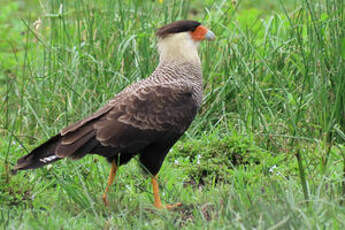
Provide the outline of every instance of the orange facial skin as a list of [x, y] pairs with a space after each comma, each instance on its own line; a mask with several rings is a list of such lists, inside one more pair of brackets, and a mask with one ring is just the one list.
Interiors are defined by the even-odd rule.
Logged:
[[208, 31], [209, 30], [205, 27], [201, 25], [199, 26], [192, 32], [191, 33], [192, 39], [198, 41], [204, 40], [205, 39], [205, 35]]

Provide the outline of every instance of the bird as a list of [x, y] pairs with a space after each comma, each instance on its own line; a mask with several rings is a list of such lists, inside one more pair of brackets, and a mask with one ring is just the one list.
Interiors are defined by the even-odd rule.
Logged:
[[14, 175], [19, 170], [36, 169], [64, 158], [79, 159], [89, 154], [96, 154], [105, 157], [111, 166], [106, 187], [102, 197], [105, 205], [108, 206], [107, 193], [114, 180], [118, 167], [127, 163], [134, 157], [138, 155], [140, 164], [151, 176], [154, 199], [154, 207], [161, 209], [172, 209], [182, 205], [181, 203], [163, 205], [160, 199], [158, 183], [158, 173], [167, 154], [172, 147], [190, 126], [201, 106], [203, 94], [203, 85], [201, 63], [197, 48], [202, 40], [215, 40], [215, 34], [209, 29], [196, 20], [179, 20], [163, 26], [156, 31], [157, 45], [159, 56], [159, 62], [156, 68], [150, 76], [128, 86], [120, 92], [103, 107], [94, 113], [64, 128], [57, 134], [18, 160], [12, 171]]

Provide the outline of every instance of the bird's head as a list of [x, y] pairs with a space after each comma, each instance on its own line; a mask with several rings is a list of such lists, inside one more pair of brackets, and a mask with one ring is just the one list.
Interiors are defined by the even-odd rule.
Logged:
[[184, 62], [195, 62], [200, 63], [200, 60], [197, 51], [198, 46], [201, 41], [206, 40], [214, 40], [215, 36], [213, 32], [202, 25], [199, 22], [190, 20], [181, 20], [166, 25], [158, 29], [156, 33], [158, 39], [158, 47], [160, 55], [160, 61], [163, 62], [175, 61]]

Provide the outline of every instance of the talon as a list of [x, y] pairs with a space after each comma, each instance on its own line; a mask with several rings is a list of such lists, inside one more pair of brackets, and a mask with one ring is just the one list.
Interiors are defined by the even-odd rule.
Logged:
[[159, 192], [158, 184], [157, 180], [157, 176], [153, 176], [155, 177], [152, 177], [152, 182], [154, 197], [154, 206], [159, 209], [166, 208], [164, 209], [170, 210], [174, 209], [178, 207], [182, 206], [182, 204], [183, 203], [179, 202], [175, 204], [170, 204], [163, 206], [160, 199]]
[[171, 210], [173, 210], [174, 209], [182, 206], [182, 204], [183, 203], [179, 202], [175, 204], [170, 204], [166, 205], [166, 209]]

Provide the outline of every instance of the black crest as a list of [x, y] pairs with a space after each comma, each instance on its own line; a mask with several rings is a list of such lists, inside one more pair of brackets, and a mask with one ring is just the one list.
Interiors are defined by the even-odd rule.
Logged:
[[180, 20], [166, 25], [158, 29], [159, 30], [155, 33], [158, 37], [163, 38], [170, 34], [182, 32], [193, 31], [200, 25], [202, 24], [198, 22], [191, 20]]

